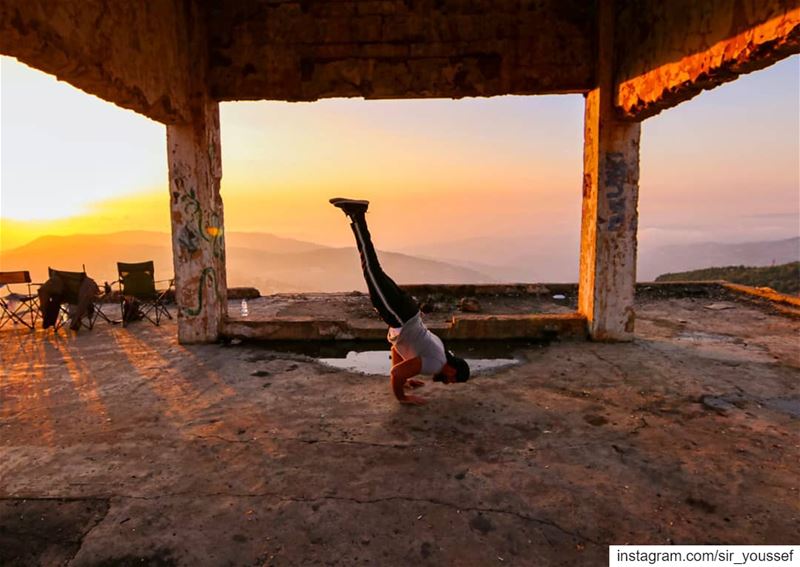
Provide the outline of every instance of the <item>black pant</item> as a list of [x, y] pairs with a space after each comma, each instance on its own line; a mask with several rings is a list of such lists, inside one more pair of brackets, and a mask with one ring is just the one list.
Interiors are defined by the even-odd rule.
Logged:
[[371, 302], [382, 318], [389, 326], [399, 328], [419, 312], [419, 306], [412, 296], [404, 291], [387, 275], [383, 272], [373, 245], [364, 214], [351, 216], [351, 227], [354, 233], [361, 260], [362, 268], [369, 291]]

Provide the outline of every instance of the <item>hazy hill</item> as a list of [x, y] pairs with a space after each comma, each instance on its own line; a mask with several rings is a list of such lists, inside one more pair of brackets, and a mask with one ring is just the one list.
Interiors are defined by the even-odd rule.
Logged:
[[[265, 233], [232, 233], [226, 235], [228, 282], [230, 286], [256, 286], [264, 293], [283, 291], [335, 291], [366, 290], [357, 251], [353, 248], [330, 248], [307, 242], [279, 237]], [[46, 279], [47, 267], [79, 271], [84, 263], [88, 274], [100, 282], [117, 280], [116, 262], [154, 260], [157, 279], [166, 279], [172, 276], [171, 238], [166, 233], [133, 231], [99, 235], [46, 236], [3, 254], [0, 258], [0, 270], [28, 269], [36, 282]], [[486, 283], [494, 281], [491, 277], [468, 268], [396, 253], [381, 253], [381, 260], [387, 272], [395, 276], [399, 283]]]
[[278, 253], [290, 253], [305, 252], [322, 249], [327, 247], [314, 243], [281, 237], [269, 233], [251, 232], [228, 232], [226, 235], [226, 246], [233, 248], [244, 248], [257, 249], [265, 252]]
[[[403, 252], [421, 257], [438, 258], [448, 262], [470, 267], [502, 281], [548, 282], [559, 281], [578, 281], [579, 236], [576, 232], [570, 234], [560, 233], [507, 237], [483, 237], [404, 248]], [[651, 281], [660, 274], [698, 269], [710, 266], [728, 266], [735, 265], [766, 266], [791, 262], [800, 260], [800, 237], [780, 240], [740, 243], [705, 242], [686, 244], [662, 245], [652, 242], [640, 244], [638, 254], [637, 279], [641, 281]]]
[[398, 251], [419, 257], [434, 258], [468, 267], [490, 275], [499, 281], [510, 282], [542, 282], [577, 281], [578, 269], [579, 240], [577, 234], [548, 233], [544, 235], [522, 235], [514, 237], [476, 237], [446, 242], [437, 242], [403, 248]]
[[[576, 281], [578, 273], [578, 236], [552, 233], [538, 236], [521, 236], [513, 238], [481, 237], [451, 242], [433, 243], [406, 249], [402, 253], [382, 252], [381, 257], [386, 271], [402, 283], [455, 283]], [[228, 281], [231, 286], [257, 286], [264, 294], [279, 291], [321, 291], [364, 290], [359, 260], [354, 249], [325, 247], [314, 243], [280, 237], [266, 233], [228, 232], [226, 236], [228, 260]], [[172, 275], [171, 241], [168, 233], [132, 231], [104, 235], [47, 236], [0, 255], [0, 270], [29, 269], [35, 281], [44, 280], [48, 265], [62, 269], [79, 270], [84, 263], [88, 272], [99, 281], [116, 280], [116, 261], [155, 260], [157, 279], [167, 279]], [[765, 266], [800, 260], [800, 237], [785, 240], [739, 244], [705, 243], [666, 246], [642, 245], [639, 251], [638, 280], [650, 281], [660, 274], [685, 271], [713, 266]]]
[[95, 235], [44, 236], [13, 250], [0, 254], [0, 270], [29, 270], [34, 281], [40, 282], [46, 280], [48, 267], [79, 272], [84, 264], [87, 272], [98, 281], [112, 281], [117, 279], [116, 268], [116, 261], [133, 262], [151, 260], [155, 262], [157, 280], [171, 278], [172, 268], [171, 241], [169, 235], [157, 232], [132, 231], [111, 234]]
[[638, 271], [638, 280], [649, 281], [661, 274], [665, 273], [703, 269], [709, 266], [767, 266], [800, 261], [800, 237], [780, 240], [740, 243], [726, 243], [710, 242], [687, 245], [677, 245], [665, 246], [640, 251]]
[[800, 261], [784, 264], [766, 267], [731, 266], [723, 267], [716, 267], [678, 273], [671, 273], [660, 275], [655, 281], [691, 281], [722, 280], [757, 287], [769, 287], [780, 292], [790, 294], [800, 294]]

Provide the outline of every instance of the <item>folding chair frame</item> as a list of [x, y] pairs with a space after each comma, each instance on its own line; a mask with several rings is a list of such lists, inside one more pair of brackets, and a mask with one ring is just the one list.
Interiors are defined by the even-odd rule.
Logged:
[[126, 317], [126, 302], [138, 301], [137, 314], [139, 318], [145, 319], [156, 326], [160, 325], [161, 318], [165, 316], [172, 320], [172, 316], [168, 311], [165, 301], [167, 295], [174, 285], [174, 279], [162, 280], [153, 280], [154, 290], [157, 284], [168, 282], [167, 288], [163, 290], [155, 290], [155, 294], [151, 297], [143, 297], [124, 293], [126, 274], [136, 271], [150, 274], [154, 273], [153, 261], [137, 263], [118, 263], [118, 265], [120, 306], [122, 317], [122, 324], [125, 328], [132, 320]]
[[[29, 271], [17, 271], [15, 272], [0, 272], [0, 288], [6, 287], [10, 293], [4, 297], [0, 297], [0, 329], [9, 321], [13, 324], [19, 323], [33, 331], [39, 314], [38, 301], [38, 296], [32, 292], [32, 286], [37, 284], [32, 284]], [[9, 286], [13, 284], [24, 284], [28, 287], [26, 295], [13, 292]], [[16, 301], [16, 306], [11, 304]]]
[[[93, 302], [88, 313], [82, 316], [79, 327], [84, 327], [91, 331], [98, 319], [102, 319], [111, 324], [117, 324], [121, 321], [111, 319], [103, 312], [99, 306], [100, 300]], [[59, 316], [54, 325], [56, 331], [66, 325], [71, 317], [69, 309], [72, 304], [66, 303], [61, 303], [59, 310]]]
[[118, 324], [122, 321], [112, 319], [105, 314], [99, 306], [100, 303], [105, 303], [105, 301], [112, 292], [111, 286], [107, 282], [104, 286], [103, 293], [99, 295], [93, 305], [94, 308], [92, 318], [92, 327], [99, 317], [100, 318], [113, 325]]

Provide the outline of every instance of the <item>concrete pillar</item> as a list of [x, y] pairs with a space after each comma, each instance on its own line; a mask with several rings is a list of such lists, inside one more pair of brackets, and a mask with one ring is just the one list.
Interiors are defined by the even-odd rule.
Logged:
[[585, 104], [583, 195], [579, 289], [579, 311], [587, 318], [590, 337], [595, 340], [623, 341], [632, 339], [634, 324], [634, 298], [636, 271], [640, 123], [620, 121], [613, 107], [613, 54], [614, 22], [613, 1], [601, 0], [598, 4], [598, 22], [599, 48], [597, 86], [587, 94]]
[[181, 343], [213, 342], [218, 339], [222, 321], [226, 314], [227, 304], [223, 211], [220, 193], [221, 167], [219, 117], [219, 104], [205, 99], [192, 110], [192, 122], [167, 126], [167, 136], [173, 256], [178, 317], [178, 338]]

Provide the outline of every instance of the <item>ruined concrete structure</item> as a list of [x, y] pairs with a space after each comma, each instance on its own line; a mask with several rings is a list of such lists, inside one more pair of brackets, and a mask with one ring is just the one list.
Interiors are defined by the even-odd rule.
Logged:
[[764, 67], [800, 50], [800, 0], [240, 0], [232, 3], [210, 0], [5, 0], [0, 6], [0, 51], [109, 101], [167, 125], [173, 244], [181, 342], [216, 341], [225, 323], [226, 303], [223, 208], [220, 196], [221, 167], [218, 102], [232, 100], [315, 100], [322, 97], [407, 98], [585, 93], [586, 99], [579, 312], [595, 340], [627, 340], [633, 335], [633, 294], [635, 280], [640, 121], [746, 72]]

